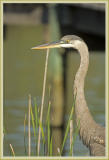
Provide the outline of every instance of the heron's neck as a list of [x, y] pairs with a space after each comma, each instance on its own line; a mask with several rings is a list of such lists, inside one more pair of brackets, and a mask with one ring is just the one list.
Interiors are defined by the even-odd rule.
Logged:
[[86, 74], [88, 69], [89, 61], [89, 54], [88, 49], [85, 43], [83, 42], [79, 48], [80, 48], [78, 52], [79, 52], [81, 58], [80, 65], [80, 66], [75, 77], [74, 86], [74, 96], [76, 96], [75, 104], [75, 108], [77, 119], [81, 119], [81, 115], [82, 117], [84, 113], [87, 109], [88, 111], [88, 109], [85, 98], [84, 93], [84, 83]]
[[78, 51], [80, 55], [81, 59], [80, 62], [80, 66], [76, 74], [74, 84], [74, 90], [75, 88], [78, 92], [82, 90], [83, 92], [84, 90], [84, 83], [86, 74], [88, 69], [89, 61], [89, 54], [88, 49], [85, 43], [82, 43]]

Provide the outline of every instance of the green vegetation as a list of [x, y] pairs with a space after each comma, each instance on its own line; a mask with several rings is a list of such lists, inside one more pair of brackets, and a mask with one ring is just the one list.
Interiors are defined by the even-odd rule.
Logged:
[[[34, 99], [34, 106], [30, 105], [30, 102], [29, 105], [31, 114], [30, 121], [30, 128], [32, 128], [31, 132], [32, 132], [33, 130], [34, 139], [35, 149], [35, 153], [31, 152], [31, 146], [30, 147], [28, 142], [28, 150], [27, 152], [26, 135], [26, 128], [27, 120], [29, 120], [29, 115], [27, 119], [27, 114], [25, 114], [24, 121], [24, 146], [25, 156], [38, 156], [37, 148], [38, 142], [38, 134], [39, 126], [41, 129], [41, 151], [40, 156], [53, 156], [53, 141], [50, 126], [50, 117], [51, 101], [49, 101], [48, 106], [47, 114], [45, 124], [42, 124], [40, 121], [39, 113], [38, 111], [38, 107], [36, 101], [36, 99]], [[70, 122], [73, 118], [74, 108], [75, 103], [75, 99], [74, 98], [74, 102], [71, 108], [70, 116], [69, 117], [65, 131], [65, 132], [61, 148], [57, 148], [59, 157], [60, 156], [62, 156], [64, 147], [69, 134], [70, 126]], [[76, 136], [78, 135], [79, 129], [79, 122], [78, 125], [74, 132], [73, 133], [73, 139], [69, 147], [69, 150], [68, 155], [71, 156], [72, 156], [73, 152], [73, 148], [75, 140], [76, 140]], [[14, 148], [13, 148], [11, 144], [10, 145], [11, 155], [14, 156], [15, 156]], [[31, 137], [28, 137], [29, 140], [31, 141]], [[29, 101], [31, 101], [30, 99], [31, 95], [29, 98]], [[30, 136], [33, 134], [31, 133], [30, 135]], [[29, 134], [27, 135], [29, 136]], [[29, 143], [31, 144], [31, 142]], [[29, 130], [28, 131], [29, 133]], [[28, 153], [29, 152], [31, 153]]]
[[[36, 147], [36, 151], [34, 156], [37, 156], [37, 147], [38, 141], [37, 143], [38, 139], [38, 130], [40, 126], [41, 130], [41, 154], [39, 155], [44, 156], [53, 156], [53, 143], [52, 145], [53, 141], [50, 127], [50, 114], [51, 104], [51, 100], [50, 102], [49, 100], [47, 113], [45, 124], [42, 124], [40, 121], [38, 109], [36, 101], [36, 99], [34, 99], [34, 106], [31, 106], [31, 123], [33, 131], [34, 137], [34, 142]], [[74, 109], [74, 103], [71, 108], [70, 116], [69, 117], [65, 131], [65, 132], [62, 145], [61, 148], [57, 148], [57, 149], [59, 152], [59, 156], [61, 156], [62, 155], [65, 144], [68, 137], [69, 132], [70, 128], [70, 122], [73, 117]], [[79, 124], [78, 126], [72, 136], [73, 136], [73, 140], [70, 148], [70, 145], [69, 147], [69, 151], [68, 155], [71, 156], [72, 154], [73, 146], [77, 135], [79, 130]], [[26, 144], [25, 138], [26, 140], [25, 130], [25, 126], [27, 119], [25, 114], [24, 125], [24, 140], [25, 154], [29, 154], [27, 153]]]

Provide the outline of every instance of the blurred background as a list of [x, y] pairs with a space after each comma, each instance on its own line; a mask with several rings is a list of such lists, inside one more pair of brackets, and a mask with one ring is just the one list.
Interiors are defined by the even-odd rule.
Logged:
[[[31, 50], [31, 48], [37, 45], [60, 39], [63, 35], [73, 34], [77, 35], [84, 39], [88, 46], [90, 54], [90, 63], [88, 72], [85, 83], [85, 96], [92, 115], [97, 122], [105, 127], [105, 3], [71, 3], [67, 4], [33, 3], [3, 3], [3, 62], [4, 96], [3, 106], [4, 114], [4, 128], [5, 132], [4, 141], [4, 156], [11, 156], [9, 144], [12, 144], [17, 156], [25, 156], [24, 145], [24, 117], [28, 110], [28, 95], [31, 94], [33, 100], [35, 97], [39, 108], [41, 103], [43, 80], [46, 50], [36, 51]], [[48, 104], [49, 87], [51, 87], [52, 96], [51, 100], [52, 104], [51, 113], [51, 124], [53, 140], [53, 155], [57, 156], [57, 148], [61, 146], [64, 129], [70, 113], [73, 101], [73, 82], [78, 66], [79, 68], [80, 59], [79, 55], [72, 49], [51, 49], [50, 52], [48, 67], [47, 80], [43, 120], [46, 115]], [[73, 150], [73, 156], [89, 156], [89, 151], [82, 143], [77, 135]], [[67, 139], [64, 151], [63, 156], [68, 156], [69, 143], [69, 139]], [[35, 153], [34, 145], [34, 141], [32, 138], [32, 152]], [[26, 135], [28, 131], [26, 126]]]

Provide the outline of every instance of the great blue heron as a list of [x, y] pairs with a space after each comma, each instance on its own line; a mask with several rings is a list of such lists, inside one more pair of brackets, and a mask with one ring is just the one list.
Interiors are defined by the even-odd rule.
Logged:
[[76, 95], [75, 106], [76, 122], [78, 123], [79, 120], [80, 126], [79, 131], [81, 139], [86, 146], [89, 147], [90, 153], [90, 155], [95, 156], [105, 156], [105, 128], [96, 123], [93, 118], [89, 110], [85, 99], [84, 90], [84, 83], [86, 74], [88, 69], [89, 61], [89, 55], [88, 48], [86, 44], [80, 37], [73, 35], [65, 35], [61, 40], [57, 42], [53, 42], [46, 44], [41, 45], [31, 48], [34, 49], [39, 49], [54, 48], [58, 48], [62, 47], [67, 48], [71, 48], [71, 47], [75, 49], [79, 52], [81, 59], [80, 66], [76, 74], [74, 82], [74, 98]]

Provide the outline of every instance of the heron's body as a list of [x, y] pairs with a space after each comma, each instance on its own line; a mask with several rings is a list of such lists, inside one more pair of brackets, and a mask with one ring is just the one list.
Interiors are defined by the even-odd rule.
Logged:
[[86, 146], [89, 147], [90, 153], [93, 156], [105, 156], [105, 128], [96, 123], [93, 118], [89, 110], [85, 99], [84, 90], [84, 85], [86, 74], [88, 69], [89, 61], [89, 54], [87, 46], [84, 41], [80, 38], [76, 36], [72, 35], [66, 35], [68, 36], [64, 36], [59, 42], [55, 42], [42, 45], [32, 48], [33, 49], [39, 49], [52, 48], [63, 47], [67, 48], [71, 47], [75, 49], [79, 52], [81, 58], [80, 65], [80, 66], [76, 74], [74, 82], [74, 97], [76, 97], [75, 104], [75, 108], [76, 120], [77, 124], [79, 121], [80, 125], [79, 131], [80, 135], [80, 136]]

